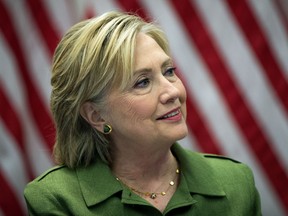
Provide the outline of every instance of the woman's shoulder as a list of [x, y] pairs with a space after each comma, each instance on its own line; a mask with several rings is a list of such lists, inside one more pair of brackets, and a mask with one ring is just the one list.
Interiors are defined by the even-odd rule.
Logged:
[[27, 185], [24, 190], [24, 195], [27, 205], [29, 212], [33, 212], [38, 215], [42, 215], [53, 212], [58, 215], [63, 215], [63, 211], [66, 215], [72, 215], [68, 213], [68, 206], [72, 206], [74, 208], [79, 203], [83, 202], [81, 198], [81, 191], [77, 175], [76, 169], [71, 169], [66, 166], [57, 166], [49, 169], [29, 183]]
[[201, 153], [195, 153], [202, 157], [203, 161], [213, 168], [219, 169], [219, 168], [223, 169], [226, 167], [227, 169], [232, 168], [237, 168], [237, 167], [245, 169], [249, 167], [244, 163], [234, 158], [228, 156], [222, 155], [213, 154]]
[[27, 193], [35, 191], [40, 189], [41, 188], [47, 188], [44, 190], [49, 190], [52, 188], [57, 188], [59, 189], [65, 187], [65, 186], [67, 182], [67, 177], [69, 177], [69, 183], [70, 183], [72, 179], [73, 182], [73, 178], [70, 178], [74, 176], [74, 180], [76, 176], [75, 170], [71, 169], [70, 169], [66, 166], [62, 165], [60, 166], [55, 166], [47, 170], [41, 174], [33, 180], [26, 185], [24, 193]]
[[228, 156], [214, 154], [202, 153], [189, 150], [184, 148], [179, 145], [175, 145], [174, 150], [178, 158], [182, 163], [187, 170], [197, 170], [197, 172], [209, 172], [212, 174], [225, 177], [230, 176], [242, 175], [243, 176], [248, 175], [252, 175], [251, 169], [244, 163], [236, 159], [232, 158]]
[[248, 165], [234, 158], [228, 156], [222, 155], [213, 154], [201, 153], [195, 153], [202, 157], [204, 162], [208, 164], [209, 164], [210, 167], [217, 171], [226, 171], [231, 170], [231, 172], [238, 171], [236, 170], [241, 170], [241, 172], [246, 171], [251, 171]]
[[57, 178], [55, 179], [59, 178], [61, 179], [66, 175], [71, 175], [74, 171], [75, 170], [71, 169], [64, 165], [59, 165], [52, 167], [45, 171], [33, 180], [32, 182], [48, 181]]
[[201, 155], [205, 158], [212, 161], [216, 160], [216, 161], [221, 163], [222, 162], [226, 163], [225, 162], [231, 163], [230, 162], [238, 164], [241, 163], [241, 162], [235, 159], [228, 156], [222, 155], [213, 154], [201, 153], [196, 153]]
[[210, 167], [215, 171], [213, 171], [216, 175], [217, 173], [220, 175], [224, 177], [224, 178], [228, 176], [236, 178], [238, 177], [238, 178], [242, 176], [242, 178], [254, 183], [254, 179], [253, 174], [251, 169], [246, 163], [242, 162], [230, 157], [222, 155], [207, 154], [203, 154], [203, 156]]
[[[227, 199], [222, 199], [234, 208], [230, 210], [234, 212], [228, 215], [261, 215], [260, 200], [258, 192], [256, 188], [252, 171], [246, 164], [227, 156], [195, 152], [185, 149], [180, 146], [176, 147], [175, 152], [180, 163], [183, 175], [189, 188], [190, 192], [205, 197], [221, 197], [226, 196]], [[203, 208], [207, 204], [203, 205]]]

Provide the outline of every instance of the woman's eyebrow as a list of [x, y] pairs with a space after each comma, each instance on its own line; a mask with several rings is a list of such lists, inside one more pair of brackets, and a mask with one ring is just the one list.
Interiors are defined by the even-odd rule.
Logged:
[[151, 72], [153, 70], [150, 68], [142, 68], [137, 70], [132, 74], [137, 75], [138, 74]]
[[171, 58], [169, 58], [163, 62], [161, 66], [161, 69], [165, 69], [168, 65], [169, 66], [173, 65], [173, 62]]
[[[171, 66], [173, 63], [172, 59], [170, 58], [166, 59], [161, 65], [161, 68], [162, 70], [166, 68], [167, 66]], [[140, 73], [147, 73], [152, 71], [152, 68], [143, 68], [139, 69], [133, 72], [135, 73], [132, 74], [136, 75]]]

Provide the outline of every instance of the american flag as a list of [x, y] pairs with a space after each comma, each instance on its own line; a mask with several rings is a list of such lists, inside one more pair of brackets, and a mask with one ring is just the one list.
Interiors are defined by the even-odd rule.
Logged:
[[189, 136], [179, 142], [184, 146], [195, 151], [223, 154], [248, 164], [254, 172], [256, 184], [261, 196], [263, 215], [288, 215], [288, 61], [288, 0], [282, 0], [73, 0], [0, 0], [0, 216], [9, 215], [27, 215], [23, 194], [24, 186], [31, 180], [53, 165], [51, 151], [55, 135], [52, 118], [49, 109], [51, 59], [55, 48], [62, 35], [75, 23], [86, 18], [99, 15], [110, 10], [116, 10], [136, 12], [145, 19], [157, 22], [167, 34], [178, 73], [186, 86], [188, 97], [187, 101]]

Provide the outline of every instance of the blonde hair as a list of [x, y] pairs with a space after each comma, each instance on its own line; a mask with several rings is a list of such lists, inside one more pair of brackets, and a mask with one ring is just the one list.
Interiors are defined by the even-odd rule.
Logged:
[[133, 74], [134, 51], [136, 36], [139, 32], [143, 32], [153, 38], [166, 53], [169, 54], [168, 43], [166, 38], [162, 30], [154, 24], [145, 22], [142, 19], [135, 15], [119, 12], [108, 12], [98, 17], [80, 22], [72, 27], [64, 36], [56, 48], [53, 59], [51, 85], [52, 85], [51, 101], [50, 105], [55, 122], [56, 130], [56, 142], [54, 146], [54, 155], [55, 159], [58, 164], [64, 164], [71, 168], [79, 166], [88, 166], [98, 156], [106, 163], [112, 162], [109, 152], [109, 137], [97, 131], [84, 120], [80, 114], [80, 108], [83, 103], [87, 101], [93, 102], [100, 108], [105, 106], [105, 97], [112, 88], [117, 88], [122, 91]]

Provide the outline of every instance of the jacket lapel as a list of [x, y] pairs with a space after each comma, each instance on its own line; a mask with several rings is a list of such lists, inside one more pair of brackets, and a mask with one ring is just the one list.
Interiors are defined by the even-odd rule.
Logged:
[[187, 186], [191, 193], [201, 194], [211, 196], [224, 196], [226, 195], [223, 189], [219, 183], [215, 179], [214, 171], [212, 167], [207, 163], [207, 159], [201, 154], [190, 151], [185, 150], [178, 144], [172, 145], [172, 151], [180, 162], [181, 171], [184, 175], [187, 182]]
[[87, 167], [83, 168], [77, 168], [76, 171], [81, 191], [87, 206], [91, 206], [99, 203], [105, 200], [116, 193], [122, 190], [122, 188], [120, 184], [110, 170], [109, 166], [101, 161], [102, 160], [97, 160], [96, 162]]

